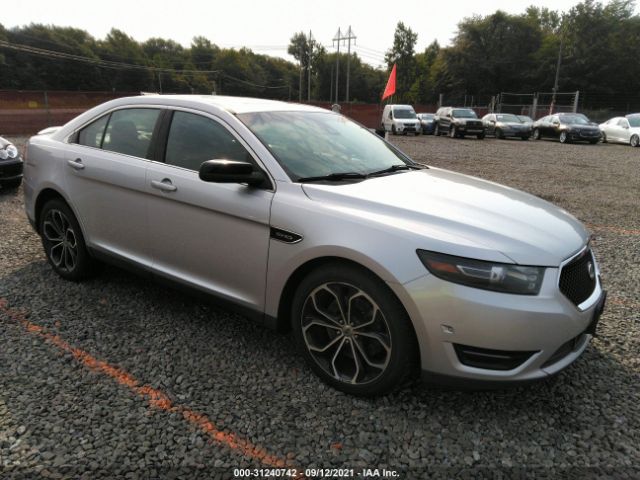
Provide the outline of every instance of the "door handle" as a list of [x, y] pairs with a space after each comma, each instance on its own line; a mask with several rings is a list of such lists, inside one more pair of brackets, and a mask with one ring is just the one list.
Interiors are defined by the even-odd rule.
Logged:
[[70, 167], [76, 170], [81, 170], [85, 168], [85, 166], [82, 162], [82, 158], [78, 158], [74, 160], [69, 160], [67, 163]]
[[160, 190], [166, 192], [173, 192], [177, 190], [177, 187], [171, 183], [171, 179], [166, 178], [161, 181], [159, 181], [153, 180], [151, 183], [152, 187]]

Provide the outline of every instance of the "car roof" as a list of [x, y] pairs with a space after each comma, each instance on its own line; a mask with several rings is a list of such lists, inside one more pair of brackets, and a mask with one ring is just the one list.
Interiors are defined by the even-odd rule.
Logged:
[[281, 111], [309, 111], [330, 113], [330, 111], [322, 108], [294, 103], [256, 98], [212, 95], [168, 95], [152, 94], [133, 97], [124, 97], [119, 99], [124, 104], [130, 105], [137, 104], [157, 104], [171, 106], [177, 105], [202, 106], [213, 106], [233, 114]]

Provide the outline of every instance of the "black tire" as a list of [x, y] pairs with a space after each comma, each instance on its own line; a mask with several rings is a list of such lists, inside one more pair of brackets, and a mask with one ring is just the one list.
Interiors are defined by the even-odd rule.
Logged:
[[560, 143], [566, 144], [564, 143], [569, 143], [569, 135], [565, 132], [567, 131], [562, 131], [561, 133], [560, 131], [559, 139]]
[[481, 134], [477, 134], [477, 139], [479, 140], [483, 140], [485, 137], [485, 133], [479, 133]]
[[[349, 394], [364, 396], [382, 395], [402, 387], [418, 373], [419, 359], [419, 350], [412, 324], [402, 304], [381, 280], [360, 267], [339, 263], [332, 263], [310, 273], [300, 284], [293, 299], [291, 313], [293, 334], [300, 351], [312, 370], [326, 383], [337, 389]], [[380, 341], [363, 340], [364, 334], [358, 340], [358, 332], [363, 333], [369, 316], [362, 306], [367, 305], [375, 312], [369, 299], [376, 303], [381, 315], [374, 315], [372, 325], [368, 328], [381, 327], [388, 335], [378, 333], [377, 337], [388, 341], [388, 351]], [[359, 290], [364, 294], [356, 297], [362, 304], [352, 303], [351, 310], [345, 310], [346, 300], [338, 301], [338, 297], [350, 298]], [[383, 368], [374, 368], [364, 360], [366, 356], [373, 363], [380, 362], [380, 354], [384, 355]], [[359, 312], [360, 322], [355, 316], [347, 319], [339, 310], [338, 303], [343, 312]], [[315, 354], [310, 351], [309, 343], [316, 346]], [[314, 323], [316, 319], [331, 327]], [[335, 290], [334, 294], [327, 290], [326, 285]], [[348, 368], [350, 363], [352, 368], [359, 364], [362, 369]], [[337, 322], [342, 322], [343, 326], [336, 328]], [[367, 369], [373, 372], [373, 376], [367, 374]], [[346, 379], [352, 375], [353, 383]], [[359, 324], [359, 329], [350, 327]], [[353, 360], [357, 356], [359, 363]]]
[[421, 134], [421, 130], [417, 130], [414, 134], [415, 136], [419, 136]]
[[537, 128], [533, 130], [532, 137], [535, 140], [539, 140], [541, 139], [541, 135], [539, 129], [537, 129]]
[[603, 132], [601, 137], [602, 143], [607, 143], [607, 140], [606, 133]]
[[504, 134], [501, 129], [497, 128], [495, 130], [495, 137], [499, 139], [503, 139], [505, 138]]
[[[66, 203], [60, 199], [52, 199], [45, 204], [40, 212], [38, 226], [47, 259], [55, 272], [64, 279], [74, 281], [79, 281], [90, 277], [95, 271], [96, 263], [87, 250], [83, 235], [77, 219]], [[72, 253], [66, 253], [71, 250], [75, 250], [75, 260]], [[59, 237], [60, 242], [56, 242]]]
[[437, 122], [434, 128], [433, 135], [436, 136], [440, 136], [439, 124], [438, 126]]
[[634, 147], [638, 147], [640, 144], [640, 137], [637, 136], [639, 135], [632, 135], [630, 139], [630, 146], [636, 148]]
[[529, 136], [523, 136], [522, 135], [521, 140], [526, 141], [527, 141], [529, 140]]
[[0, 187], [4, 190], [14, 190], [19, 188], [22, 182], [21, 178], [18, 179], [8, 180], [0, 182]]

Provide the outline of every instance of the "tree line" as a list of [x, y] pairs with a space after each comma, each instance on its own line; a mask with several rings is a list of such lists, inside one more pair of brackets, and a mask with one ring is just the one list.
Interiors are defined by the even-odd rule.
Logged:
[[[592, 0], [585, 0], [565, 12], [532, 6], [520, 14], [509, 14], [499, 10], [490, 15], [463, 18], [451, 45], [442, 47], [435, 41], [422, 51], [415, 51], [418, 35], [400, 21], [397, 26], [392, 45], [385, 55], [386, 68], [373, 68], [355, 53], [335, 55], [303, 33], [293, 34], [288, 49], [295, 62], [256, 53], [246, 47], [238, 50], [221, 48], [202, 36], [195, 37], [187, 48], [170, 39], [154, 38], [141, 42], [114, 28], [104, 39], [97, 39], [82, 29], [35, 24], [7, 29], [0, 25], [0, 89], [98, 90], [107, 91], [158, 91], [177, 93], [212, 93], [298, 100], [307, 100], [307, 82], [311, 76], [310, 99], [327, 101], [335, 97], [335, 69], [337, 60], [340, 70], [339, 101], [345, 101], [347, 62], [350, 69], [350, 101], [378, 103], [392, 65], [397, 64], [397, 94], [393, 101], [412, 103], [436, 103], [438, 96], [491, 95], [501, 92], [519, 92], [552, 91], [559, 54], [562, 62], [558, 82], [560, 91], [576, 91], [613, 95], [637, 95], [640, 76], [640, 64], [634, 58], [640, 46], [640, 20], [632, 0], [612, 0], [607, 4]], [[68, 56], [54, 57], [42, 52], [7, 48], [11, 44], [58, 52]], [[82, 62], [72, 59], [72, 55], [90, 59]]]

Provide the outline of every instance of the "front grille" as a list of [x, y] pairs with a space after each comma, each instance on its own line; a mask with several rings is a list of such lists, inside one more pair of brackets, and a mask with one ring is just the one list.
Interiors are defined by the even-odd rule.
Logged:
[[587, 249], [580, 255], [563, 267], [560, 276], [559, 289], [573, 304], [578, 305], [587, 300], [594, 290], [596, 285], [596, 276], [595, 265], [591, 250]]
[[467, 128], [479, 128], [483, 126], [482, 122], [472, 121], [468, 121], [466, 124]]
[[536, 351], [507, 351], [488, 349], [458, 344], [454, 344], [454, 348], [457, 356], [460, 362], [465, 365], [477, 368], [496, 370], [511, 370], [516, 368], [522, 364], [533, 355]]
[[0, 177], [12, 177], [20, 175], [22, 172], [23, 167], [22, 163], [16, 163], [4, 164], [0, 160]]

